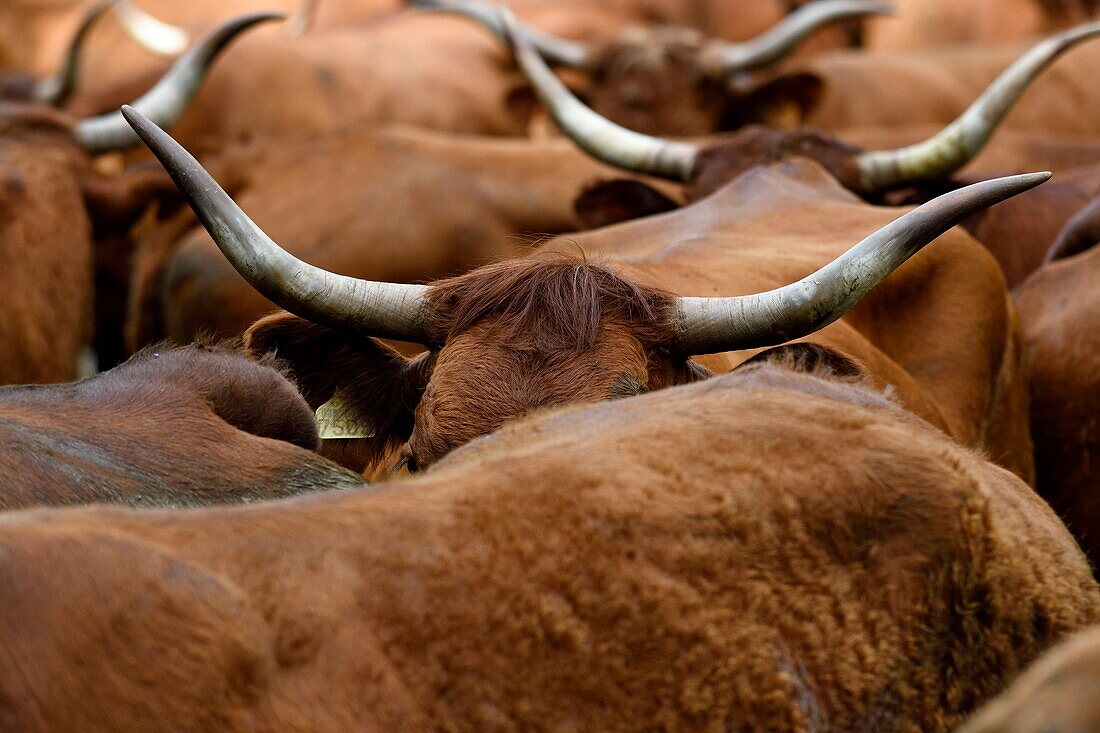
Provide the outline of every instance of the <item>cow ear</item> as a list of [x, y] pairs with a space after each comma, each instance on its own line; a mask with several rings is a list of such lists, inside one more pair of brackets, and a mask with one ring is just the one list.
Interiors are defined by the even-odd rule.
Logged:
[[171, 213], [183, 205], [183, 198], [164, 169], [142, 166], [126, 170], [116, 175], [106, 175], [97, 171], [88, 171], [81, 177], [80, 184], [85, 204], [97, 233], [110, 231], [124, 232], [142, 216], [150, 205], [157, 204], [160, 214]]
[[322, 416], [338, 415], [341, 430], [355, 438], [330, 437], [322, 441], [321, 454], [359, 472], [395, 457], [397, 449], [407, 440], [412, 431], [415, 410], [430, 375], [432, 358], [427, 353], [408, 359], [374, 339], [316, 324], [281, 311], [258, 321], [245, 333], [245, 347], [254, 358], [272, 354], [286, 367], [312, 409], [321, 411]]
[[759, 81], [741, 76], [730, 77], [728, 88], [734, 99], [730, 107], [733, 119], [728, 121], [728, 130], [750, 124], [761, 124], [771, 127], [789, 130], [802, 126], [819, 103], [824, 91], [824, 82], [818, 74], [811, 72], [794, 72]]
[[619, 179], [608, 181], [598, 182], [584, 190], [574, 202], [575, 213], [585, 228], [593, 229], [647, 216], [668, 212], [679, 208], [679, 204], [661, 192], [644, 182], [630, 179]]
[[870, 379], [870, 372], [862, 363], [833, 348], [813, 343], [797, 342], [764, 350], [742, 363], [738, 369], [752, 365], [769, 364], [795, 372], [810, 374], [818, 377], [862, 382]]

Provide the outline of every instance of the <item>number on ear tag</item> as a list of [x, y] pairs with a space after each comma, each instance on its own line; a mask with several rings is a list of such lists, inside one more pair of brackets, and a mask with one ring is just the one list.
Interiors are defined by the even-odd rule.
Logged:
[[374, 437], [375, 433], [373, 428], [362, 421], [356, 411], [345, 402], [338, 390], [331, 399], [317, 409], [315, 414], [321, 440], [338, 439], [364, 439]]

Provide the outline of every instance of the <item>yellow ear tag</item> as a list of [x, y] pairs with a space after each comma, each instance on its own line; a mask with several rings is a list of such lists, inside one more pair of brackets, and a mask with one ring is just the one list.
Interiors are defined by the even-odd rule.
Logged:
[[374, 437], [375, 433], [374, 429], [362, 421], [356, 411], [344, 401], [338, 390], [331, 399], [319, 407], [315, 414], [321, 440], [338, 439], [362, 439]]

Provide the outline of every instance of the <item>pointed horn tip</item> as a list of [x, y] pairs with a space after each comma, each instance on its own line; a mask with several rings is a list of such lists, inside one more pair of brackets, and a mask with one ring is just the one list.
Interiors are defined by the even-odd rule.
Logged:
[[153, 123], [146, 117], [130, 105], [121, 105], [120, 112], [125, 120], [144, 141], [145, 139], [145, 134]]
[[1016, 175], [993, 179], [974, 184], [974, 186], [990, 189], [993, 195], [1006, 199], [1017, 195], [1043, 184], [1052, 178], [1052, 171], [1041, 171]]

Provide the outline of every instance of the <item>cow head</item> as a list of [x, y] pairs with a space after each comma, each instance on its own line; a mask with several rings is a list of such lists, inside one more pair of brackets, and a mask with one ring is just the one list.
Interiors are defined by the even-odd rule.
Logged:
[[[801, 338], [837, 320], [909, 256], [964, 217], [1046, 180], [1048, 173], [982, 183], [947, 194], [899, 219], [807, 278], [769, 292], [732, 297], [681, 297], [632, 282], [608, 266], [575, 258], [520, 258], [427, 286], [375, 282], [337, 275], [299, 261], [267, 237], [179, 144], [138, 113], [124, 107], [124, 114], [169, 172], [216, 243], [241, 275], [266, 297], [304, 320], [281, 316], [258, 323], [249, 336], [256, 351], [282, 347], [280, 355], [296, 364], [295, 353], [312, 366], [295, 371], [320, 375], [325, 391], [312, 394], [313, 402], [341, 391], [344, 401], [357, 400], [369, 417], [379, 455], [387, 442], [409, 440], [404, 453], [418, 466], [426, 466], [452, 449], [526, 411], [565, 402], [605, 400], [688, 381], [707, 375], [690, 357], [774, 345]], [[427, 345], [428, 353], [407, 361], [373, 340], [379, 336]]]
[[[562, 39], [530, 29], [526, 29], [538, 51], [553, 63], [574, 68], [587, 74], [591, 82], [588, 96], [594, 109], [615, 122], [649, 134], [702, 135], [730, 128], [736, 112], [731, 105], [740, 95], [736, 90], [744, 75], [774, 63], [790, 53], [807, 36], [825, 24], [892, 10], [883, 0], [820, 0], [801, 6], [768, 32], [745, 43], [731, 43], [709, 38], [692, 29], [661, 27], [631, 29], [606, 43], [590, 45]], [[503, 36], [504, 27], [494, 6], [470, 0], [419, 0], [418, 6], [463, 13]]]
[[[519, 65], [562, 130], [590, 155], [617, 167], [686, 183], [688, 200], [705, 196], [750, 168], [774, 163], [793, 156], [814, 158], [849, 189], [871, 200], [890, 190], [942, 180], [977, 156], [1029, 83], [1063, 53], [1081, 41], [1100, 35], [1100, 22], [1086, 24], [1058, 34], [1038, 44], [1003, 72], [973, 105], [945, 129], [928, 140], [899, 150], [862, 152], [826, 134], [805, 130], [784, 131], [753, 126], [706, 144], [667, 140], [626, 129], [589, 108], [558, 80], [534, 45], [506, 10], [497, 15]], [[635, 187], [628, 192], [632, 198], [639, 198]]]

